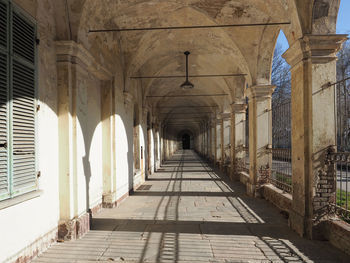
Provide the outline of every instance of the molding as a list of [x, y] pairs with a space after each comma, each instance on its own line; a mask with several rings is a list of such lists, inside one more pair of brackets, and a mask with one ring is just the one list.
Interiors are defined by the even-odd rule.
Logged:
[[110, 71], [99, 63], [83, 45], [78, 43], [74, 41], [56, 41], [55, 43], [56, 49], [57, 63], [64, 62], [69, 62], [81, 66], [96, 77], [101, 80], [112, 80], [113, 75]]
[[14, 206], [23, 202], [25, 202], [35, 198], [39, 197], [43, 194], [43, 190], [36, 190], [31, 192], [30, 192], [16, 197], [4, 200], [0, 202], [0, 210], [5, 209], [9, 207]]
[[227, 121], [231, 119], [231, 114], [233, 113], [228, 112], [230, 113], [224, 112], [226, 113], [220, 113], [220, 119], [225, 120], [223, 121]]
[[148, 107], [146, 106], [142, 108], [142, 111], [143, 119], [145, 122], [146, 124], [147, 119], [147, 115], [149, 111]]
[[127, 107], [131, 106], [133, 103], [134, 99], [132, 94], [126, 91], [123, 92], [124, 100], [124, 105]]
[[235, 103], [231, 104], [232, 113], [237, 114], [245, 114], [248, 106], [247, 104], [238, 104]]
[[262, 100], [271, 99], [273, 91], [275, 90], [276, 86], [272, 85], [256, 85], [258, 86], [253, 86], [248, 88], [246, 92], [247, 92], [247, 96], [249, 99], [249, 100], [253, 99]]
[[293, 45], [282, 55], [286, 60], [289, 65], [293, 68], [295, 66], [300, 62], [307, 59], [311, 59], [312, 63], [317, 64], [323, 64], [328, 63], [337, 59], [337, 52], [342, 48], [342, 44], [346, 41], [348, 35], [342, 34], [331, 34], [327, 35], [306, 35], [302, 38], [295, 41]]

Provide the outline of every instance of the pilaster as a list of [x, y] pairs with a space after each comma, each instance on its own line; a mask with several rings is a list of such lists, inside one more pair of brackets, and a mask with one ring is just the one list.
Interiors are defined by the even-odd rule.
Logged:
[[230, 135], [231, 147], [230, 149], [231, 161], [230, 178], [235, 180], [239, 179], [238, 164], [242, 162], [245, 157], [245, 153], [244, 149], [245, 145], [245, 124], [247, 104], [240, 104], [232, 103], [231, 106], [232, 113], [231, 114], [231, 131]]
[[325, 159], [328, 149], [336, 144], [335, 124], [335, 92], [334, 87], [327, 84], [336, 81], [336, 54], [340, 49], [342, 44], [346, 39], [347, 35], [306, 35], [298, 40], [285, 52], [283, 56], [291, 66], [292, 86], [292, 174], [293, 199], [292, 210], [290, 214], [290, 226], [298, 233], [310, 238], [314, 236], [313, 227], [320, 221], [328, 216], [326, 211], [331, 198], [335, 194], [335, 189], [331, 189], [326, 195], [331, 197], [328, 201], [320, 201], [321, 193], [318, 192], [320, 177], [325, 169]]
[[93, 56], [80, 44], [73, 41], [55, 41], [58, 82], [58, 112], [59, 134], [59, 198], [60, 216], [58, 230], [58, 239], [63, 240], [75, 239], [84, 235], [90, 229], [90, 215], [102, 205], [100, 203], [96, 208], [91, 208], [87, 198], [87, 203], [83, 213], [79, 207], [78, 196], [77, 158], [77, 98], [78, 72], [82, 70], [94, 75], [98, 80], [109, 82], [112, 80], [112, 74], [95, 60]]
[[269, 85], [264, 85], [260, 86], [253, 86], [247, 89], [247, 94], [249, 101], [249, 148], [250, 170], [249, 172], [250, 176], [250, 181], [247, 185], [247, 191], [250, 196], [259, 196], [259, 191], [260, 185], [264, 183], [269, 175], [272, 164], [272, 155], [271, 151], [272, 137], [272, 124], [271, 103], [271, 99], [275, 86]]

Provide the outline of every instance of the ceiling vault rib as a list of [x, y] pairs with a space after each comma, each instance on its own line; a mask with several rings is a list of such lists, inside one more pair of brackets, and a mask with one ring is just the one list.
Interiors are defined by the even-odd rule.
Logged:
[[198, 119], [203, 119], [203, 120], [206, 118], [202, 117], [191, 117], [187, 118], [183, 117], [184, 118], [171, 118], [171, 120], [183, 120]]
[[[190, 75], [187, 77], [194, 78], [209, 78], [214, 77], [212, 78], [219, 77], [236, 77], [245, 76], [248, 74], [240, 73], [236, 73], [232, 74], [214, 74], [196, 75]], [[129, 78], [134, 79], [160, 79], [177, 78], [183, 78], [187, 76], [185, 75], [172, 75], [174, 76], [168, 75], [170, 76], [133, 76]]]
[[145, 96], [148, 98], [167, 98], [188, 97], [209, 97], [224, 96], [228, 96], [228, 94], [197, 94], [199, 95], [193, 94], [190, 94], [186, 95], [155, 95]]
[[[214, 113], [212, 112], [186, 112], [185, 114], [187, 115], [192, 114], [198, 115], [207, 114]], [[164, 113], [166, 112], [162, 112], [157, 114], [160, 114], [165, 115], [169, 114], [174, 115], [183, 115], [184, 113], [179, 113], [181, 112], [175, 113], [170, 112]]]
[[162, 106], [156, 107], [160, 109], [161, 108], [215, 108], [219, 106], [213, 105], [209, 106], [209, 105], [207, 106]]
[[288, 25], [292, 23], [290, 22], [280, 22], [268, 23], [264, 22], [266, 23], [257, 23], [237, 24], [233, 24], [211, 25], [203, 25], [183, 26], [179, 26], [161, 27], [139, 28], [123, 28], [101, 29], [91, 29], [87, 32], [90, 33], [111, 32], [121, 32], [140, 31], [145, 31], [166, 30], [178, 30], [193, 29], [197, 29], [218, 28], [222, 28], [243, 27], [248, 27], [267, 26]]

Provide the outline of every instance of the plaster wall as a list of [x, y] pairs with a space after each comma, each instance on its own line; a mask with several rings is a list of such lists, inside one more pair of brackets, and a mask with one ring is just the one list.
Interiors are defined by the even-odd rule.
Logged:
[[101, 90], [101, 82], [82, 69], [77, 71], [77, 104], [76, 108], [77, 114], [77, 161], [77, 188], [78, 216], [86, 211], [86, 209], [93, 208], [102, 202], [103, 182], [102, 169], [102, 133], [101, 110], [101, 100], [100, 96]]
[[[40, 109], [37, 114], [37, 171], [41, 171], [41, 176], [38, 181], [38, 188], [40, 194], [36, 197], [11, 206], [0, 209], [0, 231], [1, 235], [0, 244], [0, 262], [12, 261], [18, 257], [23, 258], [32, 254], [30, 251], [36, 251], [37, 253], [44, 249], [55, 239], [57, 223], [59, 218], [58, 187], [58, 133], [57, 110], [57, 96], [56, 83], [57, 79], [55, 62], [56, 56], [54, 41], [55, 29], [53, 14], [52, 0], [40, 1], [36, 4], [28, 4], [28, 1], [13, 1], [22, 7], [33, 17], [37, 20], [38, 26], [38, 36], [40, 39], [40, 44], [38, 47], [38, 81], [37, 85], [38, 93], [38, 102]], [[29, 246], [41, 237], [45, 237], [45, 243], [35, 245], [29, 250]], [[11, 200], [16, 201], [16, 198]]]
[[149, 144], [150, 150], [150, 154], [149, 159], [150, 157], [150, 162], [149, 162], [151, 166], [149, 169], [150, 173], [153, 174], [155, 170], [155, 165], [154, 167], [155, 159], [155, 141], [153, 130], [153, 127], [152, 130], [148, 131], [149, 133], [149, 137], [150, 141]]
[[[116, 183], [117, 199], [121, 198], [124, 195], [133, 188], [133, 114], [132, 105], [124, 104], [123, 94], [119, 88], [115, 86], [116, 94], [116, 107], [115, 122], [116, 128], [116, 152], [115, 156], [116, 166], [116, 175], [117, 179]], [[142, 138], [142, 133], [139, 137]]]

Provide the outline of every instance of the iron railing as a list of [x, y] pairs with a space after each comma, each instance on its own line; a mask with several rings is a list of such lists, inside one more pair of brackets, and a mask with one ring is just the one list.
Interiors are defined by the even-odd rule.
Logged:
[[350, 152], [350, 84], [350, 79], [348, 78], [338, 82], [336, 86], [336, 94], [337, 116], [337, 151], [346, 152]]
[[350, 84], [349, 78], [347, 78], [336, 82], [336, 107], [337, 121], [336, 125], [337, 135], [337, 152], [330, 155], [330, 158], [334, 165], [335, 173], [335, 185], [336, 191], [334, 204], [336, 208], [336, 212], [346, 221], [350, 221]]
[[289, 99], [281, 103], [274, 103], [272, 109], [272, 167], [270, 176], [269, 180], [272, 184], [281, 189], [287, 192], [292, 192], [292, 174], [291, 151], [291, 103], [290, 99]]
[[249, 154], [248, 147], [245, 147], [245, 145], [242, 149], [243, 154], [243, 158], [242, 158], [237, 161], [237, 167], [239, 172], [244, 172], [248, 174], [249, 174]]
[[[245, 133], [244, 144], [242, 149], [243, 153], [243, 158], [239, 160], [238, 167], [239, 171], [245, 172], [245, 173], [249, 174], [249, 165], [250, 167], [249, 160], [249, 108], [246, 109], [246, 114], [244, 122], [244, 127]], [[246, 102], [247, 106], [248, 104], [248, 99]]]
[[346, 221], [350, 222], [350, 152], [337, 152], [330, 154], [329, 158], [331, 162], [334, 166], [335, 172], [335, 197], [333, 205], [336, 207], [337, 214], [341, 216]]

